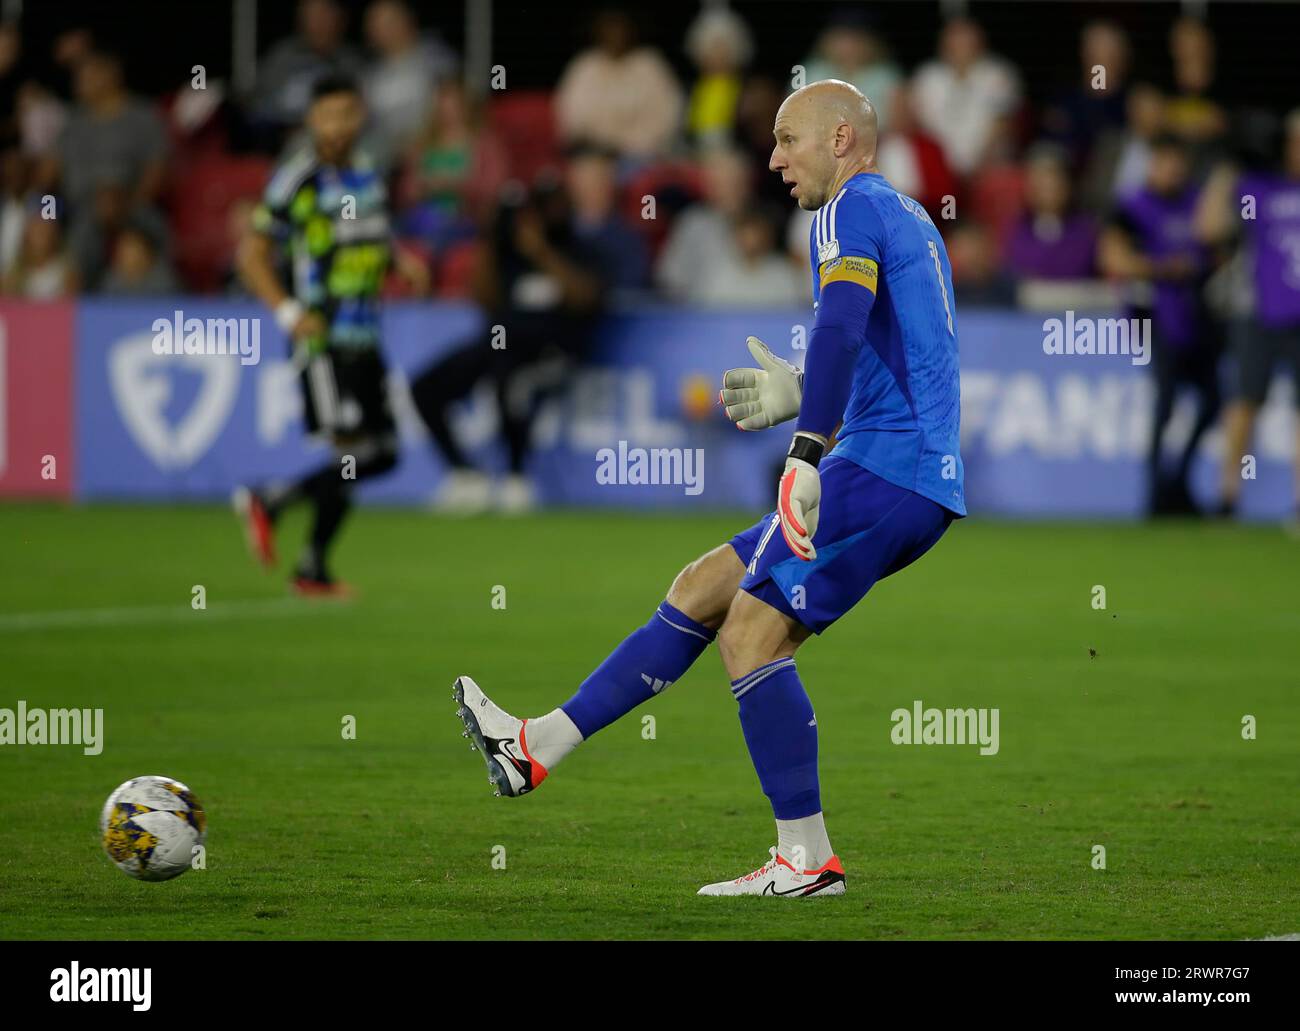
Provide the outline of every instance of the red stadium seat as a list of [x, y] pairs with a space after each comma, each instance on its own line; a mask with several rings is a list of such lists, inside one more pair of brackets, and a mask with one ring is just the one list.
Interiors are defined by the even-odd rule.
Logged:
[[222, 273], [231, 262], [237, 241], [231, 231], [229, 215], [232, 204], [241, 199], [255, 200], [260, 197], [272, 169], [271, 160], [258, 156], [215, 155], [179, 173], [173, 184], [171, 217], [176, 265], [185, 284], [196, 291], [211, 292], [220, 289]]
[[435, 290], [437, 296], [445, 298], [469, 298], [472, 294], [474, 273], [480, 245], [474, 241], [466, 241], [452, 245], [444, 251], [438, 263]]
[[[665, 240], [674, 215], [686, 204], [699, 199], [703, 192], [702, 175], [698, 164], [685, 161], [658, 163], [640, 170], [631, 176], [622, 188], [622, 214], [629, 224], [642, 233], [653, 257], [657, 255]], [[643, 198], [648, 195], [656, 197], [656, 218], [652, 220], [642, 217]]]
[[526, 91], [495, 98], [489, 103], [489, 121], [505, 148], [512, 176], [530, 184], [542, 169], [559, 164], [560, 152], [557, 127], [550, 94], [543, 91]]

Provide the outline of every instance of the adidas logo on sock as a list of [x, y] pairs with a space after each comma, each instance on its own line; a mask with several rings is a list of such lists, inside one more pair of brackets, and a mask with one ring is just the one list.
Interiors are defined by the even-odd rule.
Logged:
[[656, 695], [667, 687], [671, 685], [672, 681], [665, 681], [643, 673], [641, 678], [651, 689]]

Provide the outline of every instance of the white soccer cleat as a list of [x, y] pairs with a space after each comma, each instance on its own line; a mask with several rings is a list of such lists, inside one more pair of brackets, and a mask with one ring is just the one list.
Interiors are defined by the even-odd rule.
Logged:
[[717, 896], [760, 895], [789, 898], [800, 898], [818, 896], [841, 895], [845, 893], [846, 883], [844, 869], [838, 858], [834, 856], [819, 869], [798, 872], [794, 866], [777, 853], [777, 849], [774, 845], [770, 850], [771, 859], [760, 868], [737, 879], [709, 884], [699, 890], [698, 895]]
[[492, 481], [487, 475], [476, 470], [452, 469], [447, 473], [433, 499], [433, 510], [444, 514], [465, 516], [477, 514], [486, 511], [492, 503]]
[[537, 499], [530, 480], [523, 475], [511, 474], [502, 481], [496, 492], [495, 503], [499, 512], [508, 515], [520, 515], [534, 510], [537, 506]]
[[528, 751], [525, 727], [528, 721], [515, 718], [494, 704], [469, 676], [461, 676], [453, 684], [453, 696], [459, 704], [457, 712], [465, 728], [462, 736], [470, 738], [475, 749], [481, 752], [487, 767], [489, 780], [498, 796], [516, 797], [534, 790], [549, 773]]

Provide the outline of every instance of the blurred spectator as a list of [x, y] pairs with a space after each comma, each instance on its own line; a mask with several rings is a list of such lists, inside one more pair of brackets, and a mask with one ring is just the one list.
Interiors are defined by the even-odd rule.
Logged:
[[8, 273], [14, 266], [21, 248], [28, 213], [26, 165], [19, 150], [11, 146], [0, 154], [0, 256], [0, 275]]
[[1126, 124], [1123, 130], [1104, 133], [1094, 149], [1084, 180], [1083, 192], [1089, 207], [1095, 211], [1109, 210], [1115, 200], [1130, 194], [1145, 185], [1150, 157], [1151, 142], [1165, 130], [1166, 99], [1159, 90], [1149, 84], [1136, 84], [1129, 90], [1126, 100]]
[[717, 147], [707, 150], [702, 160], [704, 195], [701, 201], [689, 206], [677, 216], [658, 262], [655, 278], [661, 289], [673, 299], [689, 298], [711, 268], [725, 262], [734, 262], [736, 243], [732, 223], [752, 198], [752, 170], [744, 155], [734, 148]]
[[649, 285], [649, 258], [644, 239], [620, 217], [617, 208], [618, 194], [617, 157], [613, 152], [589, 145], [580, 145], [570, 150], [565, 171], [566, 186], [572, 209], [572, 224], [575, 238], [585, 250], [596, 257], [603, 271], [602, 277], [611, 291], [633, 291]]
[[1104, 133], [1124, 124], [1130, 54], [1129, 41], [1123, 30], [1111, 21], [1095, 21], [1084, 27], [1080, 42], [1080, 79], [1073, 89], [1049, 106], [1042, 117], [1045, 134], [1065, 146], [1069, 154], [1072, 168], [1079, 168], [1085, 163], [1095, 142]]
[[16, 261], [4, 278], [4, 293], [20, 296], [32, 300], [53, 300], [70, 296], [77, 291], [78, 279], [75, 267], [62, 241], [62, 229], [59, 219], [44, 219], [38, 211], [31, 211], [24, 225], [21, 245]]
[[254, 231], [254, 218], [259, 202], [253, 197], [240, 197], [233, 201], [226, 215], [227, 252], [228, 256], [224, 261], [220, 277], [222, 291], [227, 297], [252, 300], [253, 296], [244, 284], [237, 267], [238, 244]]
[[78, 27], [62, 31], [55, 39], [51, 48], [51, 58], [62, 74], [61, 79], [54, 87], [54, 92], [60, 95], [75, 95], [75, 85], [77, 69], [83, 61], [96, 52], [95, 40], [90, 30], [84, 27]]
[[1170, 54], [1173, 64], [1173, 88], [1167, 111], [1168, 128], [1194, 144], [1204, 145], [1223, 135], [1227, 126], [1226, 112], [1215, 98], [1216, 51], [1214, 38], [1203, 22], [1193, 17], [1182, 17], [1174, 22], [1169, 35]]
[[364, 24], [367, 42], [377, 56], [363, 76], [364, 95], [371, 115], [370, 148], [377, 161], [385, 168], [395, 162], [426, 124], [440, 84], [455, 75], [457, 62], [451, 50], [439, 40], [428, 36], [422, 38], [414, 15], [404, 0], [374, 0], [366, 10]]
[[571, 200], [565, 191], [543, 182], [528, 195], [510, 186], [482, 249], [476, 277], [476, 297], [484, 312], [485, 329], [418, 376], [411, 385], [411, 396], [449, 470], [436, 502], [441, 509], [462, 512], [477, 510], [492, 502], [492, 481], [473, 466], [449, 424], [450, 407], [487, 378], [495, 384], [509, 471], [495, 499], [506, 511], [521, 511], [533, 505], [532, 486], [524, 474], [537, 407], [540, 373], [549, 361], [570, 362], [585, 357], [609, 288], [607, 257], [576, 229]]
[[[1137, 286], [1133, 317], [1150, 320], [1151, 367], [1156, 379], [1156, 396], [1149, 455], [1150, 494], [1149, 507], [1152, 515], [1196, 513], [1187, 481], [1191, 462], [1201, 437], [1216, 420], [1220, 405], [1217, 368], [1220, 349], [1217, 330], [1202, 296], [1208, 272], [1208, 253], [1193, 231], [1198, 189], [1191, 183], [1188, 145], [1179, 137], [1164, 134], [1153, 142], [1146, 184], [1123, 201], [1101, 240], [1098, 259], [1104, 274]], [[1178, 390], [1185, 387], [1195, 392], [1199, 401], [1196, 421], [1172, 472], [1163, 461], [1162, 439], [1171, 417]]]
[[789, 188], [783, 184], [780, 176], [767, 170], [774, 142], [773, 129], [777, 113], [785, 95], [783, 86], [768, 75], [751, 75], [744, 83], [738, 105], [736, 131], [736, 143], [747, 155], [752, 168], [758, 170], [756, 192], [759, 197], [787, 209], [790, 203]]
[[987, 52], [983, 30], [968, 18], [955, 18], [945, 25], [940, 36], [938, 58], [923, 65], [916, 74], [914, 84], [917, 113], [921, 125], [939, 141], [952, 168], [960, 175], [970, 175], [984, 160], [997, 123], [1015, 113], [1020, 103], [1020, 86], [1017, 73], [1006, 61]]
[[942, 225], [943, 209], [946, 197], [957, 195], [957, 182], [938, 143], [920, 127], [916, 119], [910, 87], [904, 82], [892, 93], [892, 108], [889, 119], [890, 130], [880, 138], [877, 155], [877, 163], [882, 173], [895, 189], [921, 202], [936, 223]]
[[685, 48], [699, 74], [689, 96], [686, 121], [687, 132], [695, 143], [711, 144], [729, 140], [735, 127], [742, 88], [742, 74], [752, 57], [753, 43], [747, 24], [728, 8], [707, 8], [699, 14], [688, 30]]
[[775, 249], [776, 234], [773, 216], [762, 207], [751, 205], [743, 209], [732, 221], [733, 243], [726, 257], [705, 270], [703, 278], [692, 284], [685, 299], [689, 302], [711, 307], [733, 306], [755, 308], [777, 307], [794, 308], [807, 301], [808, 287], [806, 278], [800, 275], [787, 256]]
[[[346, 13], [336, 0], [299, 0], [296, 34], [275, 44], [259, 63], [253, 110], [255, 120], [276, 131], [301, 122], [309, 105], [314, 82], [328, 74], [339, 74], [360, 78], [364, 70], [362, 57], [345, 39]], [[273, 148], [277, 140], [267, 140]]]
[[19, 131], [16, 115], [19, 88], [26, 77], [22, 62], [22, 41], [17, 23], [7, 21], [0, 24], [0, 147], [8, 148], [18, 139]]
[[681, 90], [672, 71], [662, 55], [648, 46], [638, 46], [636, 28], [629, 14], [617, 9], [598, 13], [594, 27], [594, 46], [578, 54], [568, 63], [556, 91], [556, 109], [560, 132], [566, 141], [590, 141], [612, 149], [623, 158], [642, 160], [666, 154], [674, 145], [681, 124], [683, 104]]
[[109, 268], [100, 286], [100, 293], [109, 296], [125, 297], [132, 296], [160, 296], [177, 292], [179, 284], [161, 253], [159, 244], [146, 225], [131, 223], [122, 228], [114, 240]]
[[817, 215], [817, 211], [807, 211], [797, 206], [790, 212], [785, 229], [785, 247], [788, 260], [798, 269], [808, 268], [810, 261], [810, 240]]
[[38, 164], [46, 161], [54, 155], [67, 120], [68, 114], [66, 106], [46, 88], [35, 80], [29, 80], [21, 85], [18, 91], [16, 115], [21, 149], [25, 158]]
[[969, 179], [962, 198], [963, 207], [958, 214], [959, 219], [974, 217], [989, 230], [998, 255], [1004, 254], [1008, 240], [1024, 208], [1025, 180], [1025, 166], [1019, 157], [1016, 125], [1010, 116], [1001, 116], [992, 123], [982, 165]]
[[[1243, 173], [1229, 166], [1218, 169], [1207, 184], [1197, 210], [1196, 227], [1202, 241], [1218, 245], [1242, 231], [1251, 275], [1253, 315], [1240, 330], [1236, 344], [1237, 373], [1234, 398], [1225, 416], [1225, 445], [1222, 472], [1222, 512], [1229, 515], [1235, 508], [1242, 486], [1241, 461], [1249, 446], [1259, 410], [1266, 398], [1272, 377], [1278, 365], [1288, 365], [1295, 381], [1294, 396], [1300, 405], [1300, 107], [1286, 116], [1281, 169]], [[1295, 462], [1296, 517], [1300, 519], [1300, 420], [1297, 420]]]
[[95, 53], [82, 59], [75, 72], [77, 104], [61, 136], [57, 157], [47, 162], [40, 181], [47, 190], [57, 181], [68, 204], [68, 240], [83, 283], [93, 289], [105, 267], [107, 242], [129, 217], [151, 224], [158, 239], [165, 239], [165, 221], [156, 206], [166, 178], [167, 141], [162, 123], [150, 104], [127, 93], [117, 57]]
[[409, 206], [402, 219], [404, 233], [420, 240], [437, 252], [452, 243], [472, 237], [477, 224], [485, 218], [508, 173], [506, 152], [496, 134], [483, 124], [480, 107], [469, 100], [460, 81], [451, 78], [442, 84], [421, 136], [410, 149], [407, 161], [405, 194]]
[[1014, 286], [1000, 264], [997, 245], [992, 235], [984, 225], [974, 221], [958, 221], [945, 239], [952, 270], [953, 285], [958, 302], [971, 305], [1010, 305], [1014, 299]]
[[1015, 275], [1026, 278], [1081, 279], [1092, 275], [1098, 230], [1092, 217], [1073, 208], [1067, 153], [1053, 145], [1041, 145], [1029, 153], [1026, 162], [1026, 210], [1011, 233], [1006, 252], [1007, 263]]
[[838, 79], [855, 85], [875, 106], [880, 132], [888, 129], [892, 109], [892, 95], [903, 79], [900, 69], [890, 58], [884, 42], [870, 29], [867, 19], [859, 10], [842, 10], [834, 16], [818, 38], [814, 53], [805, 60], [806, 82], [812, 82], [828, 79]]

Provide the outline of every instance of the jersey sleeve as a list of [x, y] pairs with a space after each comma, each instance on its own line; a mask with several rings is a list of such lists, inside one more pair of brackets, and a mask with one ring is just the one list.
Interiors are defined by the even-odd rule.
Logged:
[[880, 266], [884, 256], [886, 231], [883, 221], [868, 196], [856, 193], [843, 192], [819, 211], [811, 231], [813, 263], [819, 292], [835, 282], [855, 284], [875, 294]]
[[279, 241], [287, 240], [290, 235], [294, 214], [293, 209], [295, 202], [303, 203], [299, 200], [309, 177], [309, 170], [297, 163], [291, 163], [280, 168], [274, 173], [252, 215], [252, 223], [254, 230]]
[[877, 291], [880, 261], [884, 252], [885, 226], [869, 199], [860, 195], [843, 193], [820, 210], [812, 232], [819, 303], [805, 363], [804, 387], [797, 428], [829, 437], [841, 419], [851, 390], [856, 357], [865, 340], [867, 322]]

